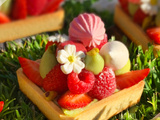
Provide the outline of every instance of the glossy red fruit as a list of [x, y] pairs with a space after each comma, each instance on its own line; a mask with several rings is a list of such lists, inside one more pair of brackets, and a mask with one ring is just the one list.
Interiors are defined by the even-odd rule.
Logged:
[[[46, 5], [47, 4], [47, 0], [27, 0], [27, 10], [29, 15], [34, 15], [32, 16], [39, 15], [40, 14]], [[24, 0], [20, 0], [22, 1]]]
[[25, 0], [14, 0], [11, 12], [11, 18], [14, 20], [21, 19], [25, 19], [27, 16], [27, 1]]
[[33, 82], [37, 85], [40, 86], [42, 86], [43, 80], [41, 76], [40, 77], [39, 68], [39, 63], [35, 61], [30, 60], [26, 58], [20, 57], [18, 57], [19, 61], [25, 75]]
[[51, 13], [55, 11], [59, 8], [60, 4], [65, 0], [47, 0], [47, 3], [43, 11], [41, 12], [42, 14], [47, 13]]
[[55, 41], [56, 42], [48, 41], [45, 47], [45, 52], [48, 48], [48, 47], [54, 44], [58, 45], [59, 44]]
[[109, 96], [115, 91], [116, 87], [116, 83], [114, 71], [110, 68], [106, 67], [104, 67], [103, 71], [94, 77], [96, 77], [96, 78], [93, 88], [89, 92], [88, 94], [92, 97], [94, 98], [101, 99], [105, 98]]
[[[98, 44], [96, 47], [97, 48], [100, 50], [103, 45], [107, 43], [108, 39], [106, 34], [105, 37], [101, 42], [99, 46]], [[95, 47], [92, 46], [90, 47], [86, 47], [87, 51], [89, 51]]]
[[131, 3], [136, 4], [140, 4], [141, 2], [141, 0], [127, 0]]
[[146, 34], [147, 32], [147, 34], [156, 44], [160, 44], [160, 27], [154, 27], [156, 28], [151, 28], [147, 29]]
[[126, 13], [128, 14], [129, 13], [128, 10], [128, 0], [118, 0], [121, 6], [121, 7], [125, 12]]
[[128, 72], [121, 75], [116, 76], [116, 80], [117, 88], [120, 89], [128, 88], [136, 84], [145, 78], [146, 78], [150, 71], [150, 70], [151, 69], [147, 68], [142, 70], [137, 70]]
[[68, 90], [67, 79], [67, 75], [62, 72], [60, 66], [60, 64], [57, 64], [57, 65], [53, 67], [51, 71], [48, 73], [44, 79], [43, 83], [43, 87], [45, 91], [55, 91], [60, 94], [61, 94], [67, 91]]
[[74, 42], [70, 40], [69, 41], [65, 41], [65, 42], [59, 44], [57, 48], [57, 51], [63, 49], [65, 45], [72, 44], [70, 45], [75, 45], [76, 47], [76, 52], [81, 51], [85, 52], [83, 53], [87, 52], [87, 51], [83, 44], [78, 42]]
[[0, 101], [0, 113], [2, 111], [4, 106], [4, 102], [2, 101]]
[[71, 92], [77, 94], [86, 93], [91, 90], [93, 86], [95, 81], [95, 77], [93, 73], [84, 69], [80, 72], [82, 73], [76, 74], [78, 73], [73, 72], [68, 75], [68, 87]]
[[4, 14], [5, 13], [0, 12], [0, 24], [2, 24], [10, 22], [10, 21], [9, 17]]
[[86, 94], [75, 94], [69, 91], [66, 92], [66, 93], [61, 96], [58, 100], [58, 104], [63, 108], [70, 110], [78, 108], [80, 108], [84, 107], [89, 104], [92, 100], [92, 98]]
[[148, 15], [146, 14], [139, 8], [135, 13], [133, 17], [133, 21], [138, 24], [141, 25], [142, 25], [143, 21]]

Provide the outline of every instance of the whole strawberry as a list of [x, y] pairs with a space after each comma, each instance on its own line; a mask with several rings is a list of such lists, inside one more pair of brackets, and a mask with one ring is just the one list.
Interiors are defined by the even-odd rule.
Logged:
[[57, 65], [53, 67], [51, 71], [48, 73], [44, 79], [43, 83], [43, 87], [45, 91], [55, 91], [60, 94], [61, 94], [68, 90], [67, 81], [67, 75], [66, 75], [62, 72], [60, 68], [60, 64], [57, 64]]
[[94, 77], [96, 77], [96, 79], [93, 87], [89, 93], [88, 93], [91, 97], [99, 99], [99, 100], [105, 98], [109, 96], [114, 92], [116, 88], [116, 84], [114, 71], [110, 68], [106, 67], [104, 67], [103, 71]]

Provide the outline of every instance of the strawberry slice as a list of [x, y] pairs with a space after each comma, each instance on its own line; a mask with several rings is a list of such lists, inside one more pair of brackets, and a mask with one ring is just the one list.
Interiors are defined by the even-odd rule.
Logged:
[[80, 108], [84, 107], [89, 104], [92, 100], [92, 98], [86, 94], [74, 94], [69, 91], [66, 92], [66, 93], [61, 96], [58, 100], [58, 104], [63, 108], [70, 110], [78, 108]]
[[53, 12], [58, 9], [60, 5], [64, 0], [48, 0], [48, 2], [45, 7], [43, 11], [42, 10], [42, 14], [46, 13], [50, 13]]
[[42, 11], [46, 5], [47, 4], [47, 0], [27, 0], [27, 10], [29, 15], [34, 15], [32, 16], [36, 15], [39, 15]]
[[54, 41], [48, 41], [45, 47], [45, 52], [48, 48], [48, 47], [54, 44], [58, 45], [57, 41], [53, 42]]
[[147, 69], [139, 70], [131, 71], [121, 75], [116, 76], [116, 81], [117, 87], [118, 89], [122, 89], [130, 87], [136, 84], [145, 78], [146, 78], [150, 71], [150, 69], [149, 68], [145, 68]]
[[25, 75], [33, 82], [37, 85], [40, 86], [42, 86], [43, 80], [41, 76], [40, 77], [39, 68], [39, 63], [35, 61], [30, 60], [26, 58], [18, 57], [19, 61]]
[[147, 34], [155, 43], [160, 44], [160, 27], [154, 27], [156, 28], [151, 28], [147, 29], [146, 34], [147, 32]]
[[11, 12], [11, 18], [14, 20], [21, 19], [25, 19], [27, 16], [27, 4], [26, 0], [14, 0], [13, 5]]
[[126, 13], [128, 14], [129, 13], [128, 8], [128, 0], [118, 0], [121, 6], [121, 7], [125, 12]]
[[4, 102], [2, 101], [0, 101], [0, 113], [2, 111], [4, 106]]
[[0, 24], [2, 24], [10, 22], [9, 16], [8, 18], [4, 13], [0, 12]]
[[138, 24], [141, 25], [142, 25], [143, 21], [148, 15], [144, 13], [141, 9], [140, 7], [135, 13], [133, 17], [133, 21]]
[[141, 0], [127, 0], [131, 3], [136, 4], [140, 4], [141, 2]]

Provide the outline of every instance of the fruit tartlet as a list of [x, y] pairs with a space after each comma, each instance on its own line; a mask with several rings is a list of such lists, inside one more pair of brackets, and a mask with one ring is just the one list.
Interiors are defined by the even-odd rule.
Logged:
[[143, 91], [144, 83], [143, 79], [149, 74], [150, 70], [149, 68], [144, 69], [140, 70], [130, 71], [131, 67], [128, 49], [122, 42], [114, 40], [109, 42], [108, 40], [104, 24], [100, 17], [92, 13], [83, 13], [77, 17], [70, 23], [69, 32], [69, 36], [56, 34], [55, 36], [50, 36], [46, 45], [45, 51], [40, 61], [34, 61], [21, 57], [18, 58], [22, 68], [17, 71], [18, 81], [21, 89], [39, 108], [46, 116], [49, 119], [53, 119], [57, 120], [68, 119], [72, 120], [75, 119], [83, 120], [100, 119], [108, 119], [114, 115], [131, 106], [137, 103], [140, 99], [141, 95]]
[[13, 40], [29, 36], [44, 32], [46, 32], [58, 30], [63, 27], [64, 11], [61, 7], [60, 9], [60, 4], [64, 1], [62, 0], [16, 0], [5, 0], [5, 1], [0, 7], [0, 34], [1, 38], [0, 42], [10, 41]]
[[159, 43], [160, 45], [160, 1], [158, 0], [119, 0], [119, 2], [120, 4], [116, 6], [115, 12], [115, 16], [114, 20], [117, 26], [119, 26], [126, 35], [132, 40], [143, 47], [144, 50], [148, 48], [148, 43], [154, 44], [156, 50], [159, 50], [160, 48]]

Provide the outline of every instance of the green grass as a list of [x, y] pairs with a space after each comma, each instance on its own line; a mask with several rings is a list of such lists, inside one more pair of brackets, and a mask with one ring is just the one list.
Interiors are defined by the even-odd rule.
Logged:
[[[23, 47], [19, 48], [16, 44], [14, 49], [10, 46], [8, 47], [6, 52], [0, 53], [0, 101], [4, 101], [5, 105], [3, 110], [0, 114], [0, 119], [9, 120], [45, 120], [47, 119], [31, 101], [19, 90], [19, 86], [17, 80], [16, 71], [20, 66], [18, 60], [18, 56], [20, 56], [34, 60], [38, 59], [42, 57], [47, 40], [46, 39], [48, 35], [46, 34], [41, 34], [36, 36], [36, 40], [30, 39], [30, 41], [23, 39]], [[132, 70], [147, 68], [150, 67], [151, 71], [147, 78], [145, 80], [145, 87], [142, 96], [141, 101], [136, 105], [130, 108], [111, 118], [111, 120], [119, 119], [120, 120], [149, 120], [155, 116], [156, 114], [160, 112], [160, 98], [160, 57], [155, 58], [153, 52], [153, 46], [150, 46], [148, 51], [143, 52], [142, 48], [140, 46], [136, 46], [132, 43], [129, 47], [130, 54], [130, 58], [132, 63]], [[66, 12], [64, 28], [59, 31], [55, 31], [58, 32], [68, 34], [68, 30], [69, 24], [72, 20], [75, 17], [79, 14], [85, 12], [93, 12], [100, 16], [105, 23], [105, 28], [109, 27], [113, 25], [113, 14], [106, 11], [99, 13], [89, 7], [95, 0], [90, 0], [86, 1], [83, 5], [81, 5], [73, 0], [71, 0], [65, 3], [64, 8]], [[47, 34], [55, 34], [53, 32]]]

